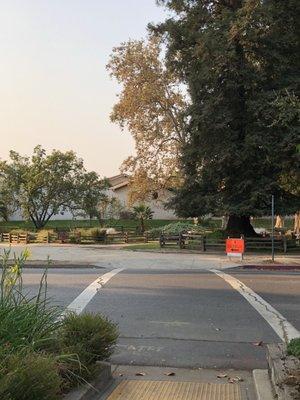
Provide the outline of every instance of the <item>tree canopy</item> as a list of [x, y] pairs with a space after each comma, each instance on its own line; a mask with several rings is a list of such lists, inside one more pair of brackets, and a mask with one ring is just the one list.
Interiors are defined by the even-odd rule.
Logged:
[[184, 182], [173, 203], [179, 215], [187, 217], [203, 215], [210, 212], [228, 215], [236, 220], [244, 219], [248, 224], [250, 216], [269, 214], [271, 194], [275, 195], [277, 213], [294, 212], [299, 206], [299, 194], [294, 189], [299, 186], [299, 154], [297, 150], [299, 139], [299, 2], [295, 0], [280, 2], [273, 0], [164, 0], [158, 1], [176, 15], [158, 26], [150, 28], [165, 39], [169, 66], [187, 85], [191, 99], [189, 110], [189, 123], [186, 128], [187, 143], [184, 148], [182, 163], [184, 174]]
[[75, 203], [73, 207], [75, 208], [74, 213], [83, 216], [88, 216], [89, 219], [97, 218], [100, 223], [103, 217], [102, 209], [102, 205], [108, 205], [111, 201], [107, 194], [107, 190], [110, 186], [107, 179], [101, 179], [97, 173], [93, 171], [83, 173], [76, 189], [78, 193], [77, 201]]
[[122, 44], [114, 49], [107, 67], [111, 74], [121, 85], [122, 89], [111, 115], [111, 120], [119, 124], [121, 128], [127, 127], [135, 141], [136, 155], [126, 159], [121, 170], [131, 175], [131, 194], [132, 202], [143, 200], [152, 192], [162, 188], [178, 186], [180, 171], [178, 164], [181, 148], [185, 142], [185, 127], [186, 121], [185, 114], [187, 102], [175, 73], [166, 68], [158, 37], [149, 36], [148, 40], [130, 41]]
[[15, 199], [16, 204], [22, 212], [24, 217], [30, 219], [34, 224], [36, 228], [43, 228], [53, 215], [69, 210], [73, 211], [84, 210], [87, 214], [91, 213], [95, 202], [95, 197], [99, 196], [100, 201], [104, 187], [96, 172], [87, 173], [85, 169], [82, 160], [72, 151], [62, 152], [54, 149], [49, 155], [41, 146], [36, 146], [31, 157], [23, 156], [13, 151], [10, 152], [10, 161], [2, 162], [0, 166], [0, 174], [5, 192]]

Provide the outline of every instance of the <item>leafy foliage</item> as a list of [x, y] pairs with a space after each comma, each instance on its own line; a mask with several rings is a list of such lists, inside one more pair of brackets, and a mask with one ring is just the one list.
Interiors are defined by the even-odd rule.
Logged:
[[4, 162], [0, 162], [0, 218], [4, 221], [8, 221], [11, 214], [16, 210], [17, 206], [16, 200], [14, 196], [14, 193], [11, 191], [9, 183], [6, 178], [5, 174], [3, 173], [2, 169], [5, 164]]
[[24, 348], [34, 350], [45, 346], [54, 340], [54, 335], [60, 327], [61, 323], [58, 318], [61, 312], [59, 308], [48, 304], [46, 295], [47, 289], [47, 270], [43, 273], [37, 295], [31, 297], [24, 295], [23, 284], [23, 266], [29, 255], [28, 251], [23, 252], [20, 257], [15, 257], [14, 262], [11, 267], [8, 262], [11, 251], [4, 251], [2, 258], [2, 272], [0, 284], [0, 347], [4, 347], [10, 351], [18, 351]]
[[[284, 2], [255, 0], [251, 1], [227, 0], [218, 1], [167, 0], [159, 1], [176, 15], [152, 30], [166, 38], [169, 64], [187, 85], [192, 103], [189, 109], [189, 124], [186, 130], [187, 143], [183, 153], [184, 183], [173, 203], [179, 214], [185, 217], [202, 215], [211, 212], [216, 214], [243, 217], [246, 226], [250, 215], [264, 215], [269, 213], [271, 193], [276, 197], [276, 213], [293, 213], [299, 205], [299, 195], [295, 189], [299, 184], [299, 154], [296, 149], [299, 142], [299, 82], [297, 78], [299, 69], [298, 44], [298, 18], [300, 5], [298, 1], [290, 0]], [[291, 173], [293, 177], [286, 185], [286, 179]]]
[[289, 343], [287, 347], [287, 351], [289, 355], [292, 355], [296, 357], [300, 358], [300, 338], [295, 338], [297, 339], [292, 339]]
[[145, 201], [149, 195], [161, 188], [177, 187], [180, 179], [180, 171], [178, 164], [181, 147], [185, 142], [185, 129], [186, 119], [184, 115], [187, 103], [176, 74], [166, 67], [160, 43], [157, 37], [152, 36], [146, 41], [130, 41], [123, 43], [118, 47], [114, 48], [107, 67], [111, 74], [122, 86], [122, 90], [114, 107], [111, 116], [112, 121], [118, 123], [121, 128], [127, 127], [135, 140], [136, 156], [129, 157], [123, 164], [122, 170], [132, 175], [130, 192], [132, 205], [138, 201]]
[[145, 220], [147, 220], [152, 219], [153, 213], [153, 212], [150, 207], [143, 204], [141, 204], [133, 207], [133, 211], [135, 216], [140, 222], [140, 227], [141, 233], [144, 233], [145, 229]]
[[63, 327], [61, 331], [63, 344], [68, 348], [70, 353], [77, 354], [84, 365], [90, 365], [96, 362], [96, 361], [108, 359], [112, 353], [118, 337], [118, 331], [116, 325], [104, 317], [99, 314], [92, 314], [86, 313], [82, 315], [71, 314], [66, 316], [64, 320]]
[[36, 228], [43, 228], [53, 215], [69, 210], [76, 212], [84, 210], [86, 214], [94, 216], [96, 213], [96, 207], [103, 197], [103, 192], [107, 186], [105, 182], [101, 180], [95, 172], [91, 172], [87, 173], [83, 165], [83, 161], [77, 157], [75, 153], [71, 151], [63, 152], [56, 150], [47, 155], [45, 151], [41, 146], [37, 146], [34, 150], [32, 157], [24, 157], [13, 151], [10, 152], [10, 162], [2, 162], [0, 165], [0, 172], [6, 189], [14, 198], [17, 204], [21, 209], [25, 218], [30, 219], [34, 224]]
[[37, 400], [42, 398], [52, 400], [61, 398], [61, 392], [69, 389], [73, 386], [93, 377], [99, 369], [95, 363], [96, 360], [102, 360], [107, 358], [111, 355], [118, 336], [117, 327], [105, 318], [99, 315], [87, 315], [79, 316], [74, 314], [62, 316], [60, 307], [51, 306], [47, 297], [47, 269], [42, 277], [37, 295], [32, 297], [24, 293], [22, 272], [24, 263], [30, 255], [25, 250], [20, 257], [14, 257], [14, 264], [9, 266], [10, 251], [5, 251], [2, 257], [2, 270], [0, 290], [0, 398], [7, 400]]
[[97, 218], [100, 223], [103, 217], [102, 212], [103, 204], [107, 205], [110, 201], [105, 191], [109, 188], [109, 182], [105, 179], [101, 180], [96, 172], [92, 171], [93, 172], [87, 172], [83, 174], [80, 180], [79, 185], [77, 188], [78, 194], [78, 199], [74, 207], [78, 209], [77, 214], [84, 216], [88, 216], [90, 219]]
[[164, 226], [160, 228], [155, 228], [150, 230], [149, 233], [158, 235], [161, 233], [168, 234], [172, 234], [176, 235], [185, 232], [191, 231], [195, 232], [202, 231], [201, 227], [189, 222], [175, 222]]
[[54, 357], [49, 355], [44, 355], [36, 353], [29, 353], [25, 354], [17, 353], [6, 358], [4, 363], [0, 367], [0, 398], [4, 400], [39, 400], [43, 399], [48, 400], [57, 400], [61, 398], [60, 394], [61, 380], [57, 367], [56, 361]]

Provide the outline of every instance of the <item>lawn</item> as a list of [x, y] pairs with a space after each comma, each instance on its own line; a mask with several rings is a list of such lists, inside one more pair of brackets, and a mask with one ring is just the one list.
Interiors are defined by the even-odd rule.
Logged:
[[[45, 228], [52, 229], [67, 230], [77, 228], [94, 228], [100, 227], [98, 220], [50, 220], [47, 224]], [[0, 231], [7, 232], [14, 229], [20, 229], [34, 231], [35, 229], [31, 221], [8, 221], [10, 222], [0, 221]], [[102, 226], [109, 227], [116, 227], [117, 229], [132, 230], [139, 226], [139, 221], [135, 220], [129, 220], [121, 219], [119, 220], [105, 220]], [[271, 217], [267, 218], [255, 218], [252, 222], [253, 226], [261, 228], [271, 229]], [[146, 223], [146, 229], [158, 228], [176, 221], [172, 220], [148, 220]], [[220, 229], [221, 225], [221, 220], [215, 218], [210, 220], [209, 226], [213, 229]], [[289, 219], [285, 218], [285, 228], [289, 229], [293, 229], [293, 218]], [[184, 222], [183, 218], [182, 220], [177, 220]]]
[[160, 250], [160, 246], [158, 242], [151, 242], [147, 243], [137, 244], [132, 244], [127, 246], [122, 249], [124, 250], [132, 250], [130, 251], [139, 250]]

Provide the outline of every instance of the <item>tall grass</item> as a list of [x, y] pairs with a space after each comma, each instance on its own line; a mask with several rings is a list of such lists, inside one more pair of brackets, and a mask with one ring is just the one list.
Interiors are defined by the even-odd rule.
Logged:
[[24, 348], [33, 350], [41, 347], [45, 348], [53, 342], [55, 334], [60, 327], [62, 322], [58, 318], [61, 312], [60, 308], [56, 306], [50, 306], [47, 296], [47, 267], [41, 278], [38, 291], [34, 297], [24, 292], [23, 283], [23, 270], [24, 264], [29, 256], [29, 252], [25, 250], [19, 257], [14, 256], [13, 264], [9, 265], [10, 250], [5, 250], [1, 257], [2, 265], [2, 274], [0, 284], [0, 345], [15, 351], [24, 349]]
[[75, 314], [62, 314], [62, 309], [51, 304], [47, 296], [47, 267], [41, 277], [37, 293], [33, 296], [25, 291], [23, 284], [23, 267], [29, 256], [29, 252], [25, 250], [19, 257], [13, 256], [13, 263], [10, 262], [11, 250], [4, 250], [1, 260], [2, 268], [0, 284], [0, 400], [58, 400], [62, 398], [62, 393], [67, 391], [74, 386], [90, 380], [99, 369], [95, 362], [108, 357], [111, 353], [118, 337], [116, 326], [105, 318], [99, 315], [91, 315], [79, 316]]

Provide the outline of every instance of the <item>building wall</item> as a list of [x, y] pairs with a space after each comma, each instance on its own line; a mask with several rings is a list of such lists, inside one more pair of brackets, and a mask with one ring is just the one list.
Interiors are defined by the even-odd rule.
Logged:
[[[177, 219], [174, 210], [164, 209], [164, 203], [170, 198], [170, 194], [167, 190], [163, 192], [159, 193], [159, 196], [157, 200], [152, 199], [144, 203], [149, 206], [153, 212], [153, 219]], [[122, 187], [114, 190], [110, 190], [111, 196], [115, 197], [120, 201], [123, 206], [127, 208], [131, 208], [128, 201], [129, 188], [127, 185]]]

